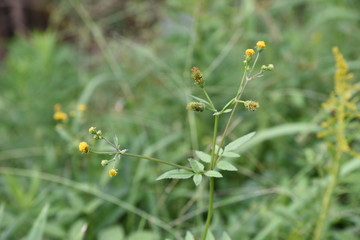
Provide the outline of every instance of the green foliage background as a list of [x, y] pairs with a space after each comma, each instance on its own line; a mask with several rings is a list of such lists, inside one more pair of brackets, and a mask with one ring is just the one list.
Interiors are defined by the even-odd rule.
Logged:
[[[244, 49], [253, 47], [258, 40], [266, 40], [267, 46], [259, 64], [274, 63], [275, 69], [271, 74], [250, 83], [244, 98], [258, 101], [261, 106], [257, 112], [238, 112], [238, 121], [230, 135], [231, 140], [252, 131], [258, 131], [258, 141], [242, 150], [242, 156], [233, 163], [240, 169], [235, 173], [226, 173], [224, 178], [217, 182], [215, 199], [216, 209], [212, 229], [217, 237], [225, 230], [234, 239], [272, 240], [289, 239], [310, 239], [319, 210], [329, 160], [324, 143], [315, 137], [314, 132], [322, 115], [321, 104], [332, 90], [335, 66], [331, 50], [332, 46], [339, 46], [356, 78], [360, 69], [360, 2], [355, 0], [300, 0], [288, 1], [276, 0], [160, 1], [128, 1], [121, 11], [111, 12], [107, 15], [91, 15], [91, 1], [81, 3], [69, 0], [55, 3], [50, 26], [46, 32], [33, 32], [26, 38], [16, 37], [7, 43], [7, 55], [0, 68], [0, 239], [137, 239], [174, 239], [189, 230], [200, 236], [205, 216], [207, 189], [203, 184], [197, 189], [191, 181], [155, 181], [156, 177], [169, 168], [140, 160], [123, 158], [118, 166], [119, 174], [110, 180], [106, 169], [100, 166], [101, 156], [78, 153], [78, 142], [85, 140], [95, 145], [86, 132], [90, 126], [97, 126], [111, 139], [117, 135], [120, 145], [134, 153], [152, 156], [183, 165], [194, 150], [206, 150], [211, 142], [212, 119], [210, 113], [194, 114], [184, 109], [191, 95], [201, 94], [194, 86], [190, 76], [190, 68], [196, 64], [204, 73], [208, 91], [217, 106], [225, 104], [234, 93], [241, 78]], [[360, 216], [359, 159], [350, 159], [343, 164], [341, 179], [328, 219], [329, 227], [325, 239], [350, 240], [360, 239]], [[61, 128], [56, 128], [56, 123], [52, 118], [55, 103], [61, 103], [66, 112], [76, 112], [76, 104], [86, 104], [88, 108], [83, 117], [75, 115]], [[65, 18], [68, 23], [64, 29], [59, 27]], [[133, 26], [127, 22], [130, 16], [137, 24]], [[68, 40], [69, 35], [76, 40]]]

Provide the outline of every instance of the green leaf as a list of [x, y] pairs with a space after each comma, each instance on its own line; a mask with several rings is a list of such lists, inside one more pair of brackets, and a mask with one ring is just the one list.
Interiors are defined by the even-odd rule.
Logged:
[[222, 234], [221, 240], [231, 240], [230, 236], [225, 232]]
[[223, 177], [221, 173], [217, 171], [213, 170], [210, 170], [204, 173], [204, 174], [209, 177], [221, 178]]
[[158, 234], [150, 232], [151, 231], [139, 231], [130, 235], [127, 239], [130, 240], [156, 240], [160, 239], [158, 235]]
[[119, 226], [113, 225], [115, 226], [112, 226], [108, 227], [103, 230], [101, 230], [97, 239], [100, 240], [106, 240], [110, 239], [123, 240], [124, 238], [124, 233], [123, 229]]
[[207, 100], [191, 95], [191, 97], [198, 101], [203, 103], [207, 105], [211, 105], [210, 104]]
[[238, 169], [230, 163], [225, 161], [219, 161], [216, 166], [219, 169], [227, 171], [237, 171]]
[[215, 239], [211, 231], [208, 231], [207, 235], [206, 240], [215, 240]]
[[195, 239], [191, 232], [187, 231], [186, 233], [185, 240], [195, 240]]
[[196, 174], [193, 176], [193, 180], [196, 186], [197, 186], [201, 183], [202, 179], [202, 174]]
[[47, 215], [49, 207], [49, 204], [46, 204], [42, 209], [40, 213], [32, 226], [31, 230], [30, 231], [25, 239], [28, 240], [42, 240], [45, 227], [47, 220]]
[[164, 173], [155, 180], [170, 179], [187, 179], [193, 176], [195, 174], [192, 172], [181, 169], [174, 169], [176, 170], [171, 170]]
[[208, 154], [201, 151], [195, 151], [196, 156], [202, 161], [208, 163], [212, 162], [211, 161], [211, 156]]
[[[217, 153], [219, 151], [219, 156], [223, 156], [222, 155], [224, 151], [222, 147], [221, 149], [218, 145], [215, 145], [215, 153]], [[219, 149], [220, 148], [220, 152]]]
[[188, 159], [188, 161], [189, 161], [192, 168], [195, 173], [199, 173], [203, 171], [205, 167], [203, 167], [205, 166], [198, 161], [193, 159]]
[[232, 109], [226, 109], [226, 110], [218, 112], [216, 112], [212, 115], [214, 116], [219, 115], [226, 113], [228, 113], [232, 111]]
[[231, 142], [225, 147], [225, 151], [228, 152], [232, 150], [238, 149], [240, 147], [245, 143], [251, 139], [255, 134], [257, 132], [252, 132], [239, 138]]
[[236, 158], [240, 157], [240, 154], [232, 152], [227, 152], [225, 151], [222, 155], [223, 157]]

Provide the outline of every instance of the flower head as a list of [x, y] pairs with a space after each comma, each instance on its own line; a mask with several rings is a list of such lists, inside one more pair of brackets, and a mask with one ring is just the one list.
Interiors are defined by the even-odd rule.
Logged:
[[58, 111], [54, 113], [53, 118], [55, 120], [63, 121], [67, 120], [67, 116], [68, 117], [66, 113], [61, 111]]
[[107, 160], [102, 160], [101, 163], [102, 166], [104, 167], [108, 165], [109, 161]]
[[259, 41], [256, 43], [258, 50], [260, 50], [266, 47], [266, 45], [264, 41]]
[[80, 142], [79, 146], [79, 150], [85, 153], [89, 152], [89, 146], [87, 142]]
[[245, 101], [244, 104], [245, 108], [249, 110], [250, 111], [254, 111], [258, 108], [260, 107], [259, 103], [254, 101]]
[[205, 79], [204, 81], [204, 79], [201, 72], [198, 67], [194, 67], [190, 70], [192, 71], [192, 76], [195, 81], [194, 83], [199, 86], [202, 87], [203, 87]]
[[108, 171], [110, 177], [116, 176], [118, 172], [117, 171], [116, 169], [110, 169], [109, 172]]
[[96, 127], [90, 127], [89, 130], [88, 130], [90, 134], [96, 134]]
[[252, 49], [246, 49], [245, 54], [247, 57], [252, 57], [255, 53], [256, 52]]
[[199, 102], [191, 102], [187, 105], [186, 109], [198, 112], [200, 112], [204, 111], [205, 107], [205, 105], [203, 103]]

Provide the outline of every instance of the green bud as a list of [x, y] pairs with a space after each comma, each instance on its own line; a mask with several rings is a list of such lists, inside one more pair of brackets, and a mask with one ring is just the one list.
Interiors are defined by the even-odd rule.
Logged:
[[102, 160], [101, 163], [102, 166], [104, 167], [108, 165], [109, 161], [107, 160]]

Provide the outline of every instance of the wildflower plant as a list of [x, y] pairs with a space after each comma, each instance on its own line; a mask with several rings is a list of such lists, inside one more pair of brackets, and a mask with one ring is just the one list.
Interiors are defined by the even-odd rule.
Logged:
[[353, 75], [349, 72], [349, 68], [344, 58], [338, 48], [334, 46], [333, 51], [337, 67], [334, 78], [334, 90], [330, 95], [326, 102], [323, 103], [323, 109], [326, 111], [325, 118], [321, 123], [322, 130], [318, 132], [317, 136], [324, 139], [328, 147], [331, 161], [329, 163], [328, 173], [329, 177], [323, 197], [320, 211], [313, 236], [313, 240], [328, 239], [324, 237], [324, 232], [330, 207], [332, 197], [339, 180], [339, 171], [344, 161], [350, 157], [360, 158], [360, 153], [352, 148], [351, 143], [356, 140], [359, 131], [354, 131], [354, 127], [360, 116], [357, 106], [358, 97], [356, 96], [360, 89], [360, 85], [352, 83]]
[[[230, 130], [230, 126], [235, 116], [236, 110], [242, 106], [249, 111], [256, 111], [260, 106], [258, 102], [251, 100], [242, 99], [245, 90], [249, 83], [262, 76], [268, 71], [272, 71], [274, 67], [272, 64], [261, 66], [257, 72], [254, 72], [261, 52], [265, 49], [266, 45], [264, 41], [258, 41], [255, 48], [245, 50], [243, 64], [243, 74], [239, 82], [239, 86], [234, 96], [225, 105], [220, 108], [216, 107], [206, 90], [206, 86], [207, 82], [199, 68], [194, 66], [191, 70], [194, 85], [200, 88], [204, 94], [204, 98], [192, 96], [195, 101], [188, 104], [185, 109], [197, 112], [210, 112], [213, 119], [214, 124], [212, 132], [212, 141], [209, 153], [195, 148], [193, 157], [188, 159], [187, 165], [181, 165], [148, 156], [139, 155], [131, 152], [123, 148], [118, 144], [117, 139], [113, 142], [103, 135], [102, 131], [94, 127], [89, 127], [89, 133], [97, 140], [105, 141], [113, 150], [106, 152], [96, 151], [85, 142], [81, 142], [78, 149], [83, 152], [90, 152], [98, 154], [112, 155], [112, 159], [102, 160], [100, 164], [104, 167], [110, 165], [109, 176], [114, 178], [118, 173], [116, 166], [117, 162], [120, 160], [121, 156], [125, 156], [148, 160], [153, 162], [170, 166], [174, 168], [160, 175], [156, 180], [171, 179], [192, 179], [195, 185], [199, 186], [204, 178], [209, 178], [209, 187], [208, 208], [206, 221], [201, 239], [204, 240], [213, 235], [209, 230], [212, 219], [214, 198], [215, 183], [215, 179], [223, 177], [223, 173], [227, 171], [237, 171], [237, 168], [224, 158], [237, 158], [241, 156], [236, 151], [254, 136], [255, 132], [249, 133], [226, 144], [226, 138]], [[227, 123], [219, 136], [219, 118], [228, 116]], [[194, 239], [193, 235], [189, 232], [187, 232], [185, 239]], [[225, 232], [221, 239], [231, 239]]]

